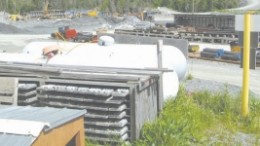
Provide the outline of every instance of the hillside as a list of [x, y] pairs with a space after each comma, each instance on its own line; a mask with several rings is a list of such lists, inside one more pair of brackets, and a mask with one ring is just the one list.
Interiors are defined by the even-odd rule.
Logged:
[[[121, 13], [135, 13], [140, 12], [146, 8], [159, 7], [167, 7], [178, 11], [185, 12], [193, 12], [191, 11], [197, 12], [212, 11], [226, 9], [235, 8], [245, 3], [245, 0], [230, 0], [226, 1], [220, 0], [53, 0], [49, 1], [48, 9], [63, 9], [67, 10], [76, 9], [78, 10], [83, 9], [98, 9], [103, 12]], [[6, 1], [0, 1], [0, 11], [6, 11], [10, 13], [17, 13], [24, 14], [30, 11], [43, 10], [44, 5], [47, 0], [43, 1], [44, 0], [8, 0]]]

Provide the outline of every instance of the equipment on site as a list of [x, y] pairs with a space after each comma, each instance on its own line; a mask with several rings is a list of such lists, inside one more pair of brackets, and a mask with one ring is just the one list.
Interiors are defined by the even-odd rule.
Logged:
[[192, 53], [199, 52], [200, 48], [200, 46], [198, 45], [189, 45], [188, 50], [188, 52]]
[[15, 21], [24, 20], [23, 16], [22, 16], [18, 14], [11, 14], [10, 16], [9, 14], [9, 19], [13, 21]]
[[232, 41], [231, 43], [230, 41], [231, 52], [238, 53], [242, 52], [241, 51], [241, 49], [238, 43], [238, 41]]
[[87, 12], [87, 16], [92, 17], [97, 17], [98, 16], [98, 12], [95, 10], [91, 10]]
[[60, 27], [58, 30], [58, 32], [52, 33], [51, 36], [53, 38], [62, 40], [66, 41], [81, 42], [97, 42], [97, 36], [90, 32], [77, 32], [76, 29], [69, 28], [69, 26], [64, 26], [66, 27]]

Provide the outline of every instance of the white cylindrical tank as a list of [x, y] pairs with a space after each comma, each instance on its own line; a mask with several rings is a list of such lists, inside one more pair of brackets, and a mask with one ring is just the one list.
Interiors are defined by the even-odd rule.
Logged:
[[[49, 64], [64, 65], [90, 66], [109, 67], [135, 68], [158, 68], [157, 53], [157, 45], [144, 45], [122, 44], [116, 44], [108, 46], [101, 46], [97, 44], [88, 43], [88, 44], [67, 43], [63, 43], [61, 47], [63, 48], [62, 53], [56, 56], [48, 61]], [[162, 67], [174, 70], [174, 72], [164, 73], [163, 78], [163, 90], [165, 99], [170, 96], [176, 96], [178, 91], [179, 85], [179, 80], [183, 79], [186, 73], [187, 67], [187, 62], [185, 57], [181, 51], [177, 48], [170, 46], [164, 45], [162, 48]], [[54, 44], [45, 44], [43, 42], [41, 48]], [[42, 51], [37, 52], [40, 53], [42, 54]], [[31, 50], [29, 47], [27, 50]]]
[[[101, 66], [112, 67], [133, 68], [158, 68], [157, 54], [157, 50], [156, 45], [144, 45], [116, 44], [111, 46], [107, 46], [103, 47], [96, 44], [85, 44], [87, 45], [82, 45], [67, 52], [65, 56], [57, 56], [49, 61], [49, 63], [56, 64], [78, 65], [91, 66]], [[179, 80], [182, 80], [185, 76], [187, 68], [187, 62], [185, 57], [182, 52], [178, 49], [172, 46], [168, 46], [164, 45], [162, 51], [162, 67], [174, 70], [177, 73]]]
[[[89, 44], [85, 46], [80, 46], [72, 50], [64, 56], [57, 56], [49, 61], [48, 63], [52, 64], [73, 65], [91, 66], [110, 67], [135, 68], [158, 68], [157, 55], [157, 49], [155, 45], [127, 45], [119, 44], [111, 46], [102, 47], [95, 44]], [[176, 97], [179, 87], [179, 79], [183, 79], [186, 73], [187, 64], [186, 59], [182, 53], [177, 48], [170, 46], [163, 46], [162, 53], [162, 67], [174, 70], [174, 72], [166, 73], [163, 74], [163, 89], [164, 99], [167, 99], [169, 97]]]
[[168, 72], [163, 74], [163, 93], [164, 101], [165, 101], [170, 98], [172, 97], [176, 97], [179, 89], [179, 82], [178, 77], [176, 73], [177, 72]]
[[[43, 47], [44, 48], [52, 45], [56, 45], [60, 47], [62, 56], [57, 56], [51, 60], [57, 60], [56, 63], [61, 63], [63, 62], [67, 64], [77, 64], [91, 66], [106, 66], [110, 65], [111, 67], [115, 66], [116, 67], [128, 67], [139, 68], [150, 67], [157, 68], [157, 50], [156, 45], [139, 45], [121, 44], [117, 44], [110, 46], [101, 46], [96, 44], [88, 43], [81, 43], [59, 42], [34, 42], [29, 44], [23, 49], [23, 53], [28, 54], [32, 54], [38, 57], [42, 56]], [[185, 57], [181, 51], [177, 48], [170, 46], [164, 45], [162, 53], [163, 63], [163, 68], [167, 68], [175, 70], [177, 72], [179, 80], [181, 80], [185, 78], [187, 67], [187, 62]], [[65, 57], [66, 55], [66, 59], [60, 59]], [[65, 61], [58, 61], [63, 60]]]
[[58, 42], [32, 42], [28, 44], [23, 48], [22, 53], [25, 54], [31, 54], [38, 57], [42, 56], [43, 52], [43, 49], [49, 46], [55, 46], [55, 45], [59, 47], [60, 49], [61, 47], [61, 53], [64, 52], [69, 52], [67, 51], [74, 49], [72, 48], [77, 48], [77, 46], [84, 45], [86, 44], [80, 43], [63, 42], [60, 41]]

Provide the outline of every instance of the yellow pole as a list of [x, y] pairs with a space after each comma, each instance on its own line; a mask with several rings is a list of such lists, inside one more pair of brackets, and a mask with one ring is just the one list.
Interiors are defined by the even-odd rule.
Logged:
[[244, 16], [244, 25], [243, 50], [243, 76], [242, 101], [242, 106], [241, 108], [242, 116], [246, 117], [246, 115], [247, 117], [249, 112], [248, 105], [249, 87], [249, 69], [250, 61], [249, 63], [250, 57], [250, 40], [251, 22], [251, 16], [250, 12], [247, 12]]

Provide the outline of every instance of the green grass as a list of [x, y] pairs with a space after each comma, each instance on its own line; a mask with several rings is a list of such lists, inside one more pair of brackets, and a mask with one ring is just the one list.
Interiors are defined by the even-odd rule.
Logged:
[[[243, 141], [239, 135], [242, 134], [242, 137], [249, 137], [249, 140], [244, 138], [246, 142], [248, 142], [252, 145], [260, 145], [260, 100], [250, 96], [250, 112], [249, 116], [245, 118], [240, 115], [240, 97], [234, 97], [230, 95], [227, 90], [220, 93], [213, 94], [208, 91], [199, 92], [191, 94], [187, 94], [184, 88], [181, 87], [180, 91], [175, 99], [171, 99], [166, 102], [163, 110], [155, 121], [145, 124], [141, 132], [140, 139], [130, 144], [118, 144], [121, 145], [144, 146], [203, 146], [207, 145], [214, 146], [240, 146], [244, 145]], [[92, 144], [88, 141], [88, 145], [96, 145]]]
[[259, 139], [260, 133], [260, 100], [251, 97], [250, 104], [250, 115], [246, 118], [241, 117], [240, 112], [240, 97], [232, 97], [226, 90], [221, 93], [213, 94], [209, 92], [198, 92], [191, 95], [186, 94], [183, 87], [174, 101], [173, 99], [167, 101], [164, 109], [156, 121], [145, 125], [142, 131], [140, 139], [133, 143], [133, 145], [140, 146], [168, 146], [172, 146], [207, 145], [221, 146], [224, 145], [243, 145], [240, 139], [240, 137], [236, 138], [237, 134], [240, 133], [247, 135], [254, 135], [249, 141], [254, 145], [259, 145], [260, 143]]
[[186, 78], [186, 80], [192, 80], [193, 78], [192, 74], [189, 73]]

